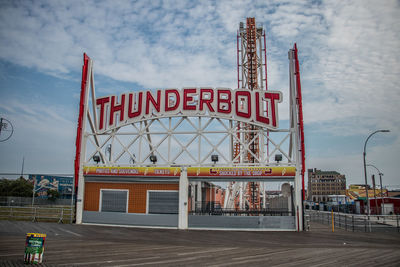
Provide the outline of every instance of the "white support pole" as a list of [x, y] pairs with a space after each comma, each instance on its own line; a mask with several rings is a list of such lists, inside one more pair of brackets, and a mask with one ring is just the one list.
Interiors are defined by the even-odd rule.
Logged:
[[92, 74], [92, 60], [89, 60], [87, 77], [85, 93], [84, 102], [84, 109], [82, 121], [82, 137], [80, 158], [79, 167], [78, 184], [78, 188], [76, 204], [76, 224], [81, 224], [82, 222], [83, 213], [84, 191], [85, 191], [84, 186], [85, 186], [83, 172], [84, 163], [86, 160], [86, 145], [88, 137], [86, 131], [86, 124], [88, 109], [88, 103], [89, 99], [88, 98], [89, 92], [90, 78]]
[[266, 182], [262, 182], [262, 186], [263, 198], [263, 209], [266, 209], [267, 208], [266, 203]]
[[303, 215], [302, 217], [303, 209], [302, 196], [301, 177], [300, 170], [299, 167], [296, 171], [295, 184], [295, 207], [297, 220], [296, 218], [296, 224], [298, 231], [303, 231]]
[[296, 174], [294, 184], [294, 192], [296, 224], [296, 229], [299, 231], [303, 231], [303, 209], [302, 196], [301, 173], [301, 166], [300, 164], [301, 160], [300, 147], [299, 132], [297, 110], [296, 104], [297, 102], [297, 98], [295, 78], [294, 52], [294, 50], [290, 49], [288, 54], [289, 58], [290, 88], [291, 106], [292, 120], [291, 124], [294, 129], [295, 133], [294, 144], [294, 154], [296, 161]]
[[213, 185], [210, 181], [210, 206], [209, 204], [210, 208], [210, 211], [212, 211], [213, 197], [213, 193], [214, 195], [213, 190]]
[[[197, 182], [197, 201], [196, 206], [197, 204], [196, 208], [197, 210], [197, 208], [202, 209], [202, 200], [203, 202], [202, 195], [202, 182]], [[201, 204], [198, 204], [199, 203]]]
[[196, 191], [195, 193], [196, 189], [195, 187], [196, 182], [189, 183], [191, 184], [191, 211], [194, 211], [195, 210], [195, 206], [196, 202], [195, 204], [196, 198], [195, 200]]
[[179, 182], [179, 206], [178, 225], [178, 229], [182, 229], [183, 230], [188, 228], [188, 198], [188, 187], [189, 183], [187, 175], [187, 171], [186, 167], [182, 167], [181, 174]]
[[[241, 211], [245, 210], [244, 209], [244, 203], [243, 199], [244, 197], [243, 190], [244, 184], [243, 182], [239, 182], [239, 206]], [[235, 208], [235, 205], [232, 206]]]
[[80, 168], [79, 173], [78, 183], [78, 187], [76, 209], [76, 224], [80, 224], [82, 223], [83, 211], [84, 191], [84, 183], [83, 170], [84, 169]]

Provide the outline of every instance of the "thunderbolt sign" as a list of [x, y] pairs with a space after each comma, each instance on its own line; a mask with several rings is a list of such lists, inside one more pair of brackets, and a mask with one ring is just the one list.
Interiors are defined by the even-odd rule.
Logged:
[[282, 100], [282, 93], [278, 91], [246, 90], [239, 89], [235, 90], [227, 88], [183, 88], [182, 90], [172, 89], [124, 93], [119, 96], [113, 95], [97, 98], [95, 103], [98, 111], [98, 116], [97, 131], [101, 133], [125, 125], [145, 120], [178, 116], [185, 116], [189, 117], [204, 116], [240, 121], [271, 129], [278, 129], [278, 105]]

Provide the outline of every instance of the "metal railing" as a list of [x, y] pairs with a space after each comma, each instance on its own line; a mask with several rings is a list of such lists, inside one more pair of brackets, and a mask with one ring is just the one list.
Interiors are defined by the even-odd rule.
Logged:
[[[327, 203], [329, 204], [324, 204], [317, 206], [310, 206], [309, 204], [305, 204], [305, 209], [308, 209], [318, 211], [331, 211], [343, 213], [356, 214], [367, 214], [367, 209], [366, 205], [362, 205], [357, 207], [355, 204], [346, 204], [334, 205]], [[377, 207], [375, 206], [371, 206], [370, 209], [370, 215], [382, 215], [382, 205], [381, 205]], [[390, 211], [386, 211], [386, 215], [390, 215], [395, 214], [400, 215], [400, 207], [395, 207]], [[386, 206], [388, 203], [383, 204]]]
[[241, 210], [231, 209], [227, 209], [223, 208], [215, 202], [203, 202], [198, 205], [200, 203], [196, 203], [196, 209], [189, 211], [189, 215], [210, 215], [233, 216], [294, 216], [294, 212], [292, 212], [287, 209], [274, 209], [270, 208], [266, 209], [259, 209], [255, 210], [247, 209]]
[[40, 198], [36, 197], [34, 201], [32, 201], [32, 197], [26, 197], [4, 196], [0, 196], [0, 206], [32, 206], [32, 203], [34, 203], [34, 206], [73, 206], [75, 201], [70, 199], [60, 199], [52, 200]]
[[363, 215], [349, 214], [337, 212], [316, 211], [312, 210], [307, 210], [306, 215], [311, 222], [316, 222], [324, 224], [330, 225], [334, 224], [334, 228], [338, 228], [343, 229], [347, 231], [360, 232], [400, 232], [400, 215]]
[[72, 223], [75, 219], [75, 213], [74, 208], [68, 207], [51, 207], [53, 208], [45, 207], [26, 207], [8, 206], [0, 207], [0, 220], [18, 220], [44, 222]]

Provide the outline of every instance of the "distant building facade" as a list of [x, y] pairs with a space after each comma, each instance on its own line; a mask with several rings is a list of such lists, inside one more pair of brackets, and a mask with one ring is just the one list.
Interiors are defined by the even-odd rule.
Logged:
[[315, 169], [308, 169], [308, 200], [315, 202], [327, 202], [332, 195], [346, 195], [346, 180], [345, 176], [335, 171], [324, 171], [320, 170], [313, 168]]

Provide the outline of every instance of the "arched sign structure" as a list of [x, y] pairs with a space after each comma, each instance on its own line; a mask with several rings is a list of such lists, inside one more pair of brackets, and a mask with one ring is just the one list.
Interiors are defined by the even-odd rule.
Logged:
[[[120, 95], [96, 96], [93, 67], [93, 62], [85, 53], [82, 75], [79, 118], [76, 143], [75, 182], [78, 191], [76, 221], [81, 224], [84, 210], [90, 209], [91, 204], [86, 202], [86, 196], [91, 189], [87, 187], [90, 177], [94, 177], [99, 181], [112, 181], [120, 183], [124, 181], [152, 183], [166, 178], [179, 184], [179, 188], [167, 188], [164, 192], [179, 192], [179, 218], [178, 229], [188, 229], [188, 198], [191, 182], [212, 180], [231, 182], [230, 189], [224, 193], [225, 205], [234, 202], [233, 197], [240, 184], [233, 181], [258, 181], [292, 181], [294, 186], [295, 229], [302, 231], [302, 192], [304, 192], [304, 140], [303, 134], [300, 78], [296, 44], [289, 52], [290, 69], [289, 108], [290, 119], [286, 128], [279, 127], [279, 105], [284, 97], [280, 91], [238, 89], [203, 87], [172, 88], [155, 90], [126, 92]], [[275, 162], [276, 154], [282, 155], [282, 160]], [[99, 189], [103, 197], [107, 196], [105, 189]], [[253, 148], [257, 141], [257, 151]], [[131, 201], [131, 192], [127, 201]], [[101, 209], [97, 205], [94, 210]]]

